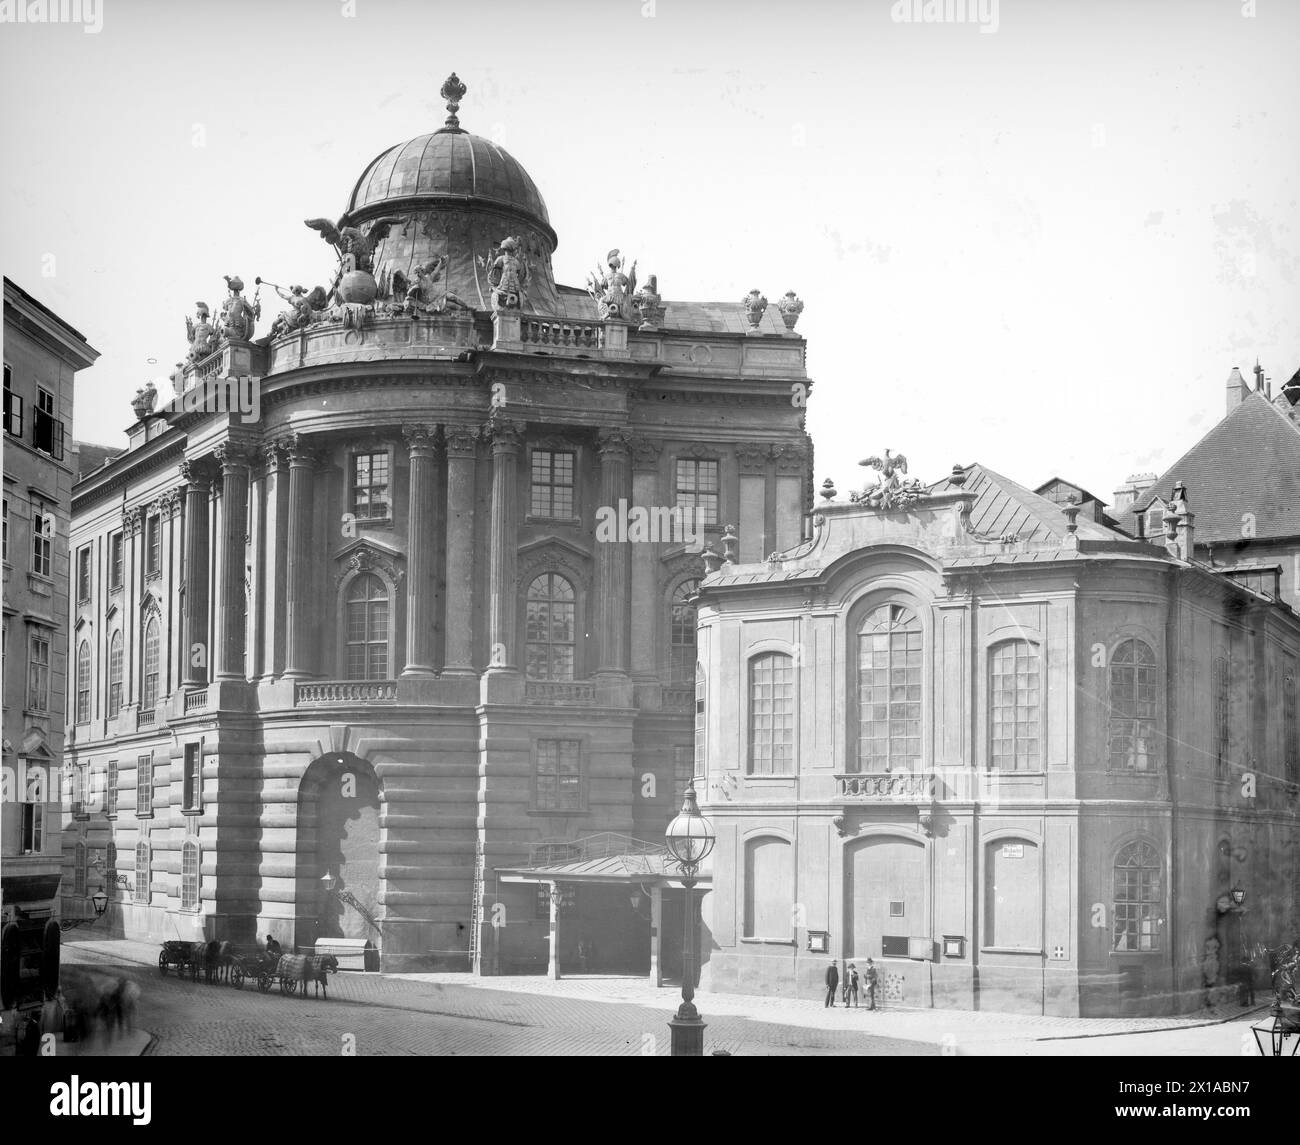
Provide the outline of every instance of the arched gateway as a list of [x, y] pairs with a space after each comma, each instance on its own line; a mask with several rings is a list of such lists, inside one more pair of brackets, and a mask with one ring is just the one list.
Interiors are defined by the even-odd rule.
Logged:
[[320, 939], [337, 938], [368, 939], [378, 950], [381, 938], [380, 806], [383, 788], [371, 764], [351, 753], [331, 753], [312, 761], [299, 785], [297, 813], [296, 890], [298, 944], [303, 947]]

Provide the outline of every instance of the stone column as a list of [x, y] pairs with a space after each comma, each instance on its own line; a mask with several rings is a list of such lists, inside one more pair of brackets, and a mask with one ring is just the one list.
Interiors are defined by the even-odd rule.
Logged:
[[215, 639], [217, 644], [214, 674], [220, 680], [242, 681], [246, 678], [244, 660], [246, 629], [245, 558], [248, 523], [247, 508], [249, 481], [249, 455], [246, 448], [238, 442], [224, 441], [216, 447], [215, 454], [222, 473], [222, 524], [217, 578]]
[[473, 676], [472, 620], [474, 571], [474, 492], [478, 433], [468, 427], [444, 426], [444, 437], [447, 461], [446, 526], [445, 554], [447, 590], [446, 594], [444, 675]]
[[489, 422], [488, 431], [492, 443], [493, 473], [490, 525], [489, 614], [489, 671], [518, 672], [517, 627], [517, 566], [518, 520], [517, 461], [522, 442], [523, 424], [504, 420]]
[[550, 911], [549, 922], [548, 976], [553, 979], [560, 979], [561, 975], [559, 963], [559, 945], [560, 905], [559, 884], [553, 881], [546, 884], [549, 892]]
[[282, 442], [271, 442], [264, 447], [266, 463], [263, 560], [263, 582], [264, 588], [262, 680], [268, 682], [283, 672], [286, 654], [287, 575], [287, 539], [289, 496], [288, 472], [285, 448]]
[[[631, 599], [638, 603], [631, 616], [631, 666], [633, 678], [639, 683], [651, 682], [657, 674], [656, 649], [662, 638], [659, 634], [661, 623], [660, 610], [650, 606], [656, 595], [658, 557], [663, 549], [663, 545], [639, 544], [631, 547]], [[632, 444], [632, 505], [648, 508], [665, 503], [660, 500], [659, 466], [661, 446], [658, 442], [645, 438], [634, 438]]]
[[[627, 638], [630, 541], [621, 540], [598, 543], [596, 547], [595, 629], [598, 635], [599, 653], [596, 675], [626, 674], [628, 669], [628, 645]], [[621, 515], [628, 499], [627, 480], [631, 435], [621, 428], [602, 429], [597, 437], [601, 464], [600, 503]]]
[[[122, 516], [123, 538], [123, 606], [139, 602], [140, 596], [136, 582], [138, 562], [136, 551], [136, 538], [141, 532], [141, 520], [139, 507], [123, 510]], [[139, 639], [136, 607], [123, 607], [123, 647], [124, 653], [122, 687], [122, 707], [134, 703], [137, 697], [135, 648]]]
[[209, 532], [210, 472], [205, 464], [196, 460], [185, 460], [179, 468], [185, 483], [185, 608], [184, 685], [188, 688], [202, 688], [208, 683], [211, 651], [207, 646], [209, 586]]
[[433, 677], [436, 673], [434, 658], [436, 613], [433, 570], [435, 510], [434, 502], [435, 426], [416, 424], [403, 427], [410, 457], [409, 480], [406, 663], [401, 675], [405, 677], [418, 676]]
[[297, 679], [308, 678], [312, 673], [310, 665], [313, 646], [313, 627], [316, 622], [311, 595], [312, 578], [311, 559], [311, 544], [314, 513], [314, 478], [318, 457], [302, 435], [294, 434], [285, 440], [289, 461], [289, 487], [286, 556], [287, 561], [286, 608], [287, 655], [284, 676]]
[[663, 987], [662, 966], [662, 886], [657, 883], [651, 889], [651, 924], [649, 980], [656, 987]]

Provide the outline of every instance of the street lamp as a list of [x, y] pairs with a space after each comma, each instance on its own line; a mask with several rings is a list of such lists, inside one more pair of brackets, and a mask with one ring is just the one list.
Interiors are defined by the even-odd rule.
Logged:
[[97, 890], [91, 897], [91, 901], [95, 912], [96, 918], [103, 916], [108, 902], [108, 897], [104, 890], [103, 884]]
[[331, 893], [335, 887], [336, 881], [327, 868], [326, 872], [321, 878], [321, 883], [327, 895]]
[[1230, 894], [1234, 904], [1239, 907], [1243, 904], [1247, 896], [1245, 889], [1239, 883], [1230, 890]]
[[693, 778], [687, 786], [681, 811], [668, 826], [665, 836], [668, 852], [679, 867], [685, 892], [682, 1003], [670, 1024], [671, 1036], [671, 1056], [702, 1056], [704, 1025], [693, 1002], [694, 992], [693, 966], [695, 951], [693, 895], [698, 867], [711, 851], [715, 842], [712, 824], [699, 812]]

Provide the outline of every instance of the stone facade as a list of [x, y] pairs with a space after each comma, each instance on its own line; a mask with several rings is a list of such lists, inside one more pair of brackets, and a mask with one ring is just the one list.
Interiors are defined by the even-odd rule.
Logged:
[[[1075, 1015], [1170, 1012], [1202, 1005], [1207, 991], [1229, 985], [1247, 957], [1262, 978], [1259, 944], [1276, 947], [1300, 926], [1300, 737], [1296, 715], [1300, 616], [1188, 558], [1194, 542], [1189, 513], [1181, 514], [1167, 548], [1135, 541], [978, 466], [891, 510], [834, 501], [818, 508], [813, 540], [764, 564], [726, 564], [701, 589], [699, 649], [705, 704], [706, 811], [716, 826], [707, 977], [714, 989], [817, 997], [828, 958], [877, 963], [883, 997], [907, 1004]], [[1248, 893], [1241, 907], [1227, 894], [1235, 885]]]
[[[703, 568], [689, 536], [601, 535], [606, 510], [707, 505], [702, 541], [715, 543], [727, 521], [746, 520], [755, 555], [801, 541], [812, 457], [792, 385], [807, 391], [803, 342], [773, 313], [754, 334], [740, 304], [665, 303], [656, 328], [599, 319], [593, 297], [550, 280], [554, 234], [533, 184], [501, 149], [449, 126], [414, 149], [430, 164], [452, 164], [465, 186], [398, 178], [390, 164], [371, 165], [344, 219], [312, 221], [344, 251], [336, 297], [252, 343], [228, 337], [180, 370], [180, 397], [131, 427], [131, 450], [76, 486], [72, 543], [103, 555], [124, 545], [121, 586], [97, 579], [89, 602], [74, 604], [72, 627], [90, 646], [95, 693], [88, 719], [71, 730], [72, 767], [114, 778], [108, 810], [79, 828], [91, 848], [113, 843], [129, 881], [112, 916], [128, 935], [249, 940], [272, 932], [288, 948], [339, 935], [374, 941], [386, 968], [546, 967], [547, 927], [538, 927], [534, 888], [498, 885], [494, 871], [526, 862], [531, 844], [608, 832], [661, 841], [693, 735], [694, 617], [691, 591]], [[533, 264], [516, 309], [482, 277], [505, 234]], [[246, 375], [257, 388], [257, 416], [212, 407], [213, 382]], [[442, 261], [448, 297], [402, 290], [414, 264]], [[370, 257], [355, 234], [382, 216], [398, 218]], [[520, 174], [456, 165], [467, 144]]]

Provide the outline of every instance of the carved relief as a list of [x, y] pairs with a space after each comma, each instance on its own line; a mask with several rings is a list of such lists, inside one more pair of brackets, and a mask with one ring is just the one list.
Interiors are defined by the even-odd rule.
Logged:
[[601, 428], [597, 433], [598, 447], [602, 458], [609, 456], [621, 457], [626, 458], [630, 451], [633, 435], [626, 429], [615, 427]]
[[588, 569], [590, 557], [552, 545], [521, 561], [519, 576], [519, 586], [524, 589], [537, 577], [545, 573], [557, 573], [569, 579], [576, 589], [584, 592], [589, 588], [590, 576]]
[[461, 426], [445, 426], [444, 431], [444, 440], [448, 457], [472, 457], [476, 455], [480, 431], [473, 427]]
[[412, 455], [421, 451], [430, 452], [435, 448], [437, 441], [437, 426], [428, 424], [408, 424], [403, 426], [403, 435], [407, 442], [409, 451]]
[[341, 586], [344, 580], [355, 573], [378, 571], [386, 577], [395, 590], [400, 585], [405, 572], [379, 551], [364, 542], [350, 552], [343, 567], [334, 579], [336, 589]]
[[507, 452], [519, 450], [527, 423], [503, 418], [490, 418], [484, 429], [485, 433], [491, 440], [494, 452]]
[[125, 536], [129, 538], [136, 536], [139, 532], [141, 527], [141, 512], [138, 506], [123, 510], [122, 515], [122, 525]]
[[803, 474], [807, 468], [808, 460], [806, 451], [798, 447], [787, 444], [783, 444], [773, 449], [772, 454], [778, 473], [785, 474]]
[[639, 469], [656, 469], [663, 449], [662, 443], [650, 438], [639, 435], [633, 435], [631, 442], [631, 449], [634, 468]]
[[736, 447], [735, 454], [740, 474], [745, 475], [766, 474], [769, 459], [771, 455], [768, 448], [756, 445]]

